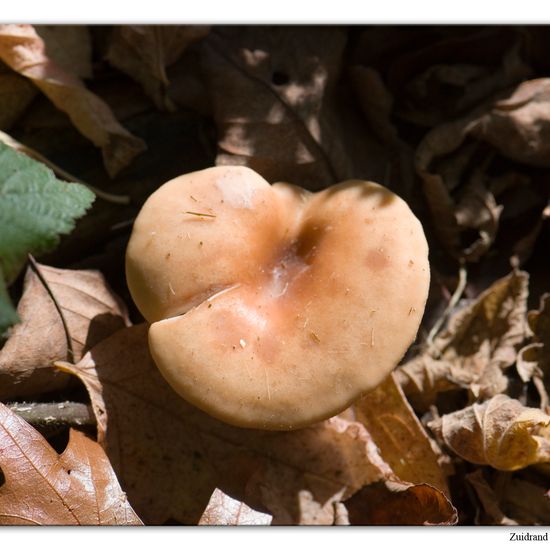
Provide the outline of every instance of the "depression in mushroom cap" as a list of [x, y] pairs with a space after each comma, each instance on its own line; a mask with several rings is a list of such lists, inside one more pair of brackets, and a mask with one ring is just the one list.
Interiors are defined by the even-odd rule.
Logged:
[[249, 168], [223, 166], [187, 174], [169, 181], [149, 197], [137, 218], [127, 250], [126, 265], [128, 285], [136, 305], [150, 324], [149, 349], [163, 376], [183, 398], [216, 417], [234, 425], [265, 429], [295, 429], [335, 415], [381, 382], [397, 364], [415, 338], [425, 306], [429, 284], [428, 248], [422, 227], [405, 202], [382, 186], [353, 179], [314, 194], [283, 182], [271, 185]]

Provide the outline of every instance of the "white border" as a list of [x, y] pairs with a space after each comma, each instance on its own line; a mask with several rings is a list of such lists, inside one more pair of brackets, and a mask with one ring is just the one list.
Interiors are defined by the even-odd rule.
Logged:
[[[76, 544], [79, 550], [95, 550], [99, 548], [161, 548], [165, 550], [181, 550], [187, 548], [208, 548], [212, 545], [223, 550], [273, 550], [301, 548], [337, 549], [342, 548], [398, 548], [432, 550], [463, 550], [467, 548], [505, 548], [518, 544], [509, 540], [511, 532], [538, 534], [549, 533], [550, 527], [343, 527], [194, 527], [115, 527], [39, 528], [35, 527], [15, 528], [3, 527], [1, 533], [3, 542], [8, 549], [10, 543], [22, 548], [39, 548], [43, 550], [56, 550]], [[531, 541], [522, 543], [539, 548], [546, 547], [548, 543]]]
[[20, 2], [3, 2], [0, 19], [5, 22], [106, 24], [113, 23], [182, 23], [219, 24], [224, 23], [337, 24], [372, 24], [419, 23], [438, 24], [442, 23], [467, 24], [533, 24], [550, 23], [550, 3], [537, 0], [523, 0], [519, 2], [496, 3], [477, 0], [444, 1], [426, 0], [343, 0], [316, 2], [289, 0], [256, 1], [246, 0], [201, 0], [197, 1], [159, 0], [144, 2], [126, 0], [83, 2], [63, 0], [25, 0]]

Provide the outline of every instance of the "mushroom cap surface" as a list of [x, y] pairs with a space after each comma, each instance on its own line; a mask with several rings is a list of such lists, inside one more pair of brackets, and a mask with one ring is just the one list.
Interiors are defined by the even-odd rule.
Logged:
[[169, 384], [186, 400], [215, 417], [237, 426], [275, 430], [296, 429], [337, 414], [366, 392], [377, 386], [395, 367], [415, 338], [427, 299], [429, 283], [428, 247], [421, 224], [402, 199], [377, 183], [349, 180], [315, 194], [285, 183], [270, 184], [248, 167], [223, 166], [183, 175], [164, 184], [148, 198], [136, 220], [126, 254], [127, 282], [134, 301], [150, 325], [149, 345], [152, 358]]

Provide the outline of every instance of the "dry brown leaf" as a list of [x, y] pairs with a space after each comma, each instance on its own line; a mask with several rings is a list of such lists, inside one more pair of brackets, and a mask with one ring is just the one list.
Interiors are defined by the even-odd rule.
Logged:
[[67, 113], [78, 130], [102, 150], [104, 163], [109, 174], [113, 177], [123, 168], [129, 164], [135, 156], [145, 149], [144, 142], [131, 134], [118, 123], [107, 104], [87, 89], [79, 78], [74, 74], [64, 70], [47, 56], [44, 42], [31, 25], [2, 24], [0, 28], [0, 59], [18, 73], [31, 81], [61, 110]]
[[119, 485], [117, 479], [101, 446], [78, 431], [71, 430], [68, 446], [62, 454], [58, 455], [37, 431], [2, 404], [0, 404], [0, 466], [6, 480], [0, 488], [0, 524], [7, 525], [142, 525], [141, 521], [133, 511]]
[[38, 274], [31, 266], [26, 273], [24, 292], [18, 306], [18, 312], [21, 322], [13, 327], [9, 339], [0, 351], [0, 400], [26, 397], [59, 389], [67, 384], [69, 377], [51, 368], [54, 362], [60, 360], [79, 360], [86, 351], [103, 339], [117, 330], [130, 324], [125, 306], [107, 285], [102, 275], [98, 271], [66, 270], [36, 264]]
[[515, 362], [517, 353], [516, 349], [522, 343], [525, 333], [524, 320], [527, 308], [528, 273], [514, 270], [510, 275], [498, 280], [488, 289], [478, 296], [475, 301], [458, 312], [449, 320], [447, 329], [437, 336], [430, 347], [423, 353], [397, 369], [396, 378], [415, 407], [422, 411], [435, 402], [438, 393], [455, 389], [467, 388], [475, 398], [485, 399], [503, 392], [507, 389], [507, 379], [503, 371]]
[[[502, 222], [512, 223], [527, 216], [532, 220], [524, 220], [521, 226], [515, 225], [507, 253], [519, 255], [522, 261], [528, 257], [539, 232], [547, 199], [544, 193], [537, 190], [525, 175], [513, 173], [503, 175], [498, 167], [491, 169], [496, 152], [514, 160], [537, 166], [548, 166], [548, 148], [545, 144], [546, 134], [550, 135], [550, 79], [539, 79], [522, 83], [508, 99], [501, 99], [505, 91], [479, 104], [475, 109], [461, 118], [434, 128], [424, 136], [416, 151], [415, 168], [422, 181], [424, 194], [431, 212], [437, 236], [450, 255], [473, 262], [479, 261], [495, 242]], [[495, 148], [487, 153], [488, 146], [482, 142], [487, 142]]]
[[542, 525], [546, 526], [550, 525], [550, 500], [545, 493], [546, 489], [538, 485], [516, 477], [505, 477], [498, 485], [498, 489], [502, 503], [502, 507], [506, 514], [522, 525]]
[[550, 424], [550, 417], [538, 409], [524, 407], [520, 402], [505, 395], [498, 395], [480, 404], [475, 404], [459, 411], [445, 415], [429, 424], [430, 428], [444, 441], [448, 448], [466, 461], [476, 464], [489, 465], [496, 469], [510, 471], [524, 468], [533, 464], [550, 462], [550, 438], [542, 436], [541, 429]]
[[491, 144], [503, 155], [519, 162], [535, 166], [550, 167], [550, 78], [540, 78], [523, 82], [516, 87], [508, 98], [497, 101], [489, 111], [477, 121], [472, 130], [473, 135]]
[[543, 410], [550, 405], [550, 400], [545, 382], [545, 376], [547, 381], [550, 374], [550, 294], [544, 294], [541, 298], [540, 310], [530, 311], [527, 316], [529, 328], [533, 337], [533, 342], [521, 349], [518, 354], [516, 367], [521, 378], [525, 382], [532, 380], [539, 393], [541, 401], [540, 405]]
[[446, 480], [446, 473], [440, 464], [441, 452], [436, 452], [437, 445], [428, 435], [407, 401], [400, 387], [392, 375], [375, 389], [359, 400], [353, 406], [357, 420], [364, 424], [378, 447], [383, 458], [401, 480], [415, 484], [428, 484], [448, 495], [449, 491]]
[[350, 81], [362, 111], [374, 132], [387, 144], [396, 144], [399, 138], [397, 130], [391, 119], [393, 103], [393, 99], [382, 78], [378, 72], [371, 67], [366, 67], [359, 65], [355, 65], [350, 68]]
[[345, 502], [351, 525], [453, 525], [457, 523], [458, 519], [457, 511], [445, 495], [433, 487], [426, 484], [416, 485], [399, 481], [387, 481], [376, 483], [364, 488]]
[[202, 43], [204, 72], [211, 93], [213, 112], [219, 135], [217, 164], [244, 164], [254, 169], [269, 181], [287, 181], [315, 190], [345, 179], [357, 178], [381, 181], [385, 178], [389, 161], [388, 153], [372, 138], [349, 97], [343, 97], [337, 85], [346, 37], [344, 30], [332, 27], [249, 27], [217, 27]]
[[209, 525], [213, 526], [220, 525], [226, 526], [249, 525], [270, 525], [272, 517], [268, 514], [254, 510], [242, 502], [234, 499], [227, 495], [222, 491], [216, 488], [212, 494], [210, 500], [199, 521], [199, 525]]
[[112, 33], [108, 52], [106, 57], [111, 64], [125, 73], [142, 85], [145, 92], [154, 102], [159, 109], [175, 110], [175, 107], [165, 92], [170, 82], [165, 70], [178, 59], [189, 45], [207, 35], [210, 28], [205, 26], [165, 25], [124, 25], [115, 27]]
[[[197, 523], [215, 487], [257, 509], [267, 509], [273, 516], [273, 523], [303, 523], [314, 521], [332, 524], [334, 520], [333, 502], [346, 498], [365, 485], [392, 476], [391, 470], [380, 456], [374, 442], [361, 424], [336, 417], [304, 429], [292, 432], [269, 432], [236, 428], [216, 420], [191, 406], [174, 393], [158, 372], [148, 352], [147, 341], [148, 326], [142, 325], [119, 331], [88, 352], [76, 366], [65, 364], [59, 366], [77, 375], [87, 386], [98, 422], [98, 435], [132, 504], [147, 524], [164, 523], [169, 517], [186, 524]], [[326, 505], [332, 510], [326, 513]]]
[[473, 488], [481, 504], [482, 509], [482, 513], [478, 512], [476, 519], [477, 525], [518, 525], [518, 522], [508, 517], [502, 512], [499, 500], [493, 489], [484, 477], [481, 469], [478, 469], [471, 473], [466, 474], [465, 478]]
[[379, 71], [390, 91], [395, 96], [394, 118], [398, 117], [418, 126], [431, 127], [461, 116], [495, 92], [521, 81], [529, 75], [532, 69], [521, 56], [524, 52], [520, 47], [523, 33], [512, 27], [487, 27], [433, 26], [429, 28], [398, 26], [392, 28], [371, 26], [359, 33], [353, 55], [355, 61]]
[[7, 130], [15, 123], [27, 108], [38, 93], [35, 87], [26, 79], [6, 68], [2, 66], [0, 69], [0, 130]]
[[[496, 237], [501, 209], [489, 187], [485, 165], [477, 166], [461, 186], [461, 181], [476, 150], [471, 144], [463, 145], [485, 107], [483, 104], [464, 118], [436, 127], [425, 135], [417, 149], [415, 159], [415, 168], [422, 181], [424, 194], [432, 215], [438, 237], [448, 253], [457, 258], [462, 258], [468, 261], [478, 261], [488, 250]], [[465, 245], [462, 241], [461, 233], [473, 230], [478, 234], [474, 241]], [[437, 163], [440, 158], [445, 159]]]
[[91, 78], [93, 74], [92, 67], [92, 46], [89, 28], [85, 25], [33, 25], [33, 28], [43, 41], [45, 45], [46, 55], [64, 70], [81, 78]]

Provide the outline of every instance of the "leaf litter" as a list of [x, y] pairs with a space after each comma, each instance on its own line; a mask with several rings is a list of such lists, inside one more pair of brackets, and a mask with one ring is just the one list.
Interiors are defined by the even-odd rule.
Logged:
[[[57, 267], [34, 263], [23, 281], [17, 276], [27, 260], [27, 249], [14, 260], [0, 252], [4, 285], [0, 285], [0, 312], [13, 325], [0, 352], [0, 398], [6, 402], [21, 398], [38, 401], [20, 405], [39, 411], [44, 393], [62, 402], [69, 396], [94, 410], [97, 431], [84, 428], [91, 438], [73, 430], [66, 451], [60, 455], [39, 435], [10, 412], [3, 413], [7, 423], [25, 426], [13, 437], [35, 455], [60, 466], [58, 481], [66, 484], [67, 463], [93, 491], [86, 493], [77, 485], [53, 507], [43, 503], [43, 478], [30, 514], [12, 513], [39, 523], [75, 523], [66, 513], [75, 498], [86, 512], [76, 523], [113, 523], [393, 525], [463, 524], [546, 525], [549, 518], [548, 275], [544, 259], [548, 249], [548, 64], [544, 54], [550, 42], [539, 28], [493, 27], [215, 27], [129, 25], [112, 27], [1, 25], [0, 36], [0, 130], [9, 130], [22, 150], [53, 167], [68, 165], [74, 180], [103, 182], [105, 167], [67, 139], [62, 155], [54, 138], [60, 127], [39, 104], [42, 91], [101, 152], [115, 194], [131, 196], [129, 219], [146, 197], [138, 176], [135, 190], [118, 184], [121, 169], [139, 172], [160, 157], [139, 155], [146, 139], [153, 152], [183, 134], [151, 136], [151, 120], [184, 112], [200, 121], [194, 141], [205, 151], [205, 164], [246, 164], [271, 181], [289, 181], [316, 191], [346, 178], [368, 178], [389, 186], [408, 200], [425, 227], [430, 245], [434, 283], [420, 336], [392, 377], [338, 416], [296, 432], [278, 433], [232, 428], [182, 402], [160, 377], [147, 352], [146, 325], [129, 326], [129, 295], [123, 291], [124, 305], [97, 271], [71, 270], [71, 264], [109, 257], [92, 238]], [[29, 461], [19, 453], [1, 454], [13, 447], [13, 439], [0, 445], [1, 466], [6, 478], [0, 493], [23, 495]], [[88, 501], [93, 492], [118, 503], [112, 516], [100, 514]], [[114, 218], [117, 238], [124, 242], [131, 225]], [[128, 104], [140, 86], [145, 93], [137, 109], [114, 107]], [[123, 272], [108, 268], [108, 278], [123, 289]], [[0, 501], [0, 514], [18, 503]], [[17, 319], [9, 300], [19, 298]], [[72, 157], [91, 158], [78, 168]], [[108, 94], [109, 85], [126, 93]], [[469, 275], [455, 282], [458, 270]], [[142, 322], [133, 309], [130, 318]]]

